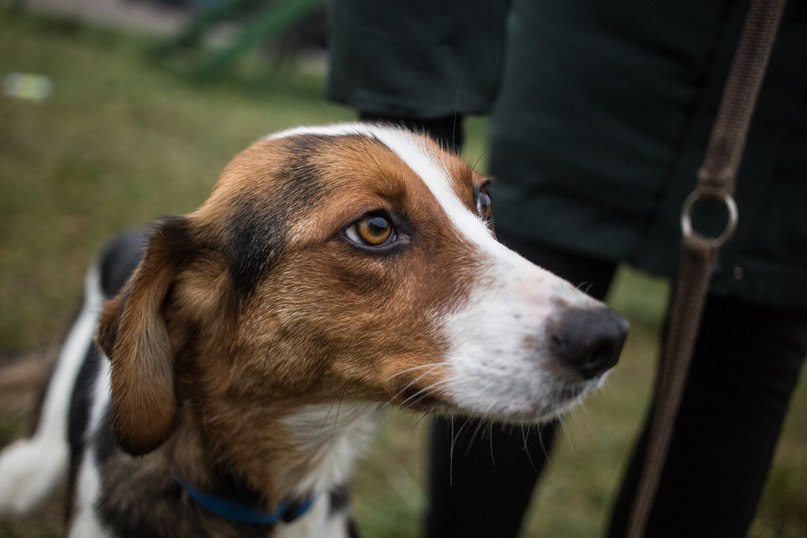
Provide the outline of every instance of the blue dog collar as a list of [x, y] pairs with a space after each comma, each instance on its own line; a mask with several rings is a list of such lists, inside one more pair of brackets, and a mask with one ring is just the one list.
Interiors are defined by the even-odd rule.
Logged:
[[177, 481], [195, 502], [209, 511], [226, 520], [244, 524], [270, 526], [280, 522], [291, 523], [305, 514], [314, 505], [315, 497], [311, 496], [302, 500], [292, 499], [285, 499], [279, 503], [275, 511], [265, 512], [253, 506], [243, 504], [220, 497], [216, 495], [199, 491], [189, 483], [177, 477]]

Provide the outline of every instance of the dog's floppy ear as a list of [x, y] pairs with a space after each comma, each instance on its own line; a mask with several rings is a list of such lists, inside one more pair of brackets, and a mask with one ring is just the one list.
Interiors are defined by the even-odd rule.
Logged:
[[98, 344], [111, 360], [111, 403], [113, 427], [122, 448], [133, 455], [145, 454], [155, 449], [170, 436], [174, 428], [177, 410], [175, 390], [174, 355], [163, 310], [170, 289], [177, 276], [195, 255], [189, 220], [182, 217], [170, 217], [161, 221], [153, 232], [142, 260], [124, 289], [104, 306], [97, 337]]

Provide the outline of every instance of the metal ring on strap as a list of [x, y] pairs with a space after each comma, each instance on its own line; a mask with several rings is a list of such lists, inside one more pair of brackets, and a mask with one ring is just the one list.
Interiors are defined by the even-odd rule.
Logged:
[[[715, 194], [697, 189], [690, 193], [683, 205], [681, 215], [681, 229], [682, 233], [685, 238], [697, 238], [709, 242], [714, 248], [719, 248], [731, 238], [736, 229], [738, 221], [738, 211], [736, 203], [734, 199], [731, 195], [726, 193], [720, 194]], [[695, 230], [692, 225], [692, 212], [696, 204], [705, 199], [709, 199], [724, 203], [728, 214], [728, 219], [725, 227], [721, 234], [716, 237], [706, 237]]]

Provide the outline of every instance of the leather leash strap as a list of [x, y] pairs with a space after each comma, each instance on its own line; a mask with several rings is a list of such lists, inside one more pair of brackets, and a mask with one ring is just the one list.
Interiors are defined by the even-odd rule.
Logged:
[[[748, 128], [786, 0], [752, 0], [724, 90], [717, 117], [713, 126], [703, 163], [698, 173], [698, 184], [684, 204], [682, 211], [682, 232], [681, 255], [673, 301], [671, 305], [669, 330], [656, 385], [655, 408], [650, 426], [647, 449], [634, 503], [628, 523], [627, 538], [643, 538], [665, 460], [693, 352], [710, 279], [720, 247], [732, 237], [737, 221], [737, 210], [733, 197], [735, 180], [745, 145]], [[704, 200], [718, 201], [724, 205], [729, 217], [725, 230], [717, 237], [705, 237], [692, 228], [691, 217], [695, 205]]]

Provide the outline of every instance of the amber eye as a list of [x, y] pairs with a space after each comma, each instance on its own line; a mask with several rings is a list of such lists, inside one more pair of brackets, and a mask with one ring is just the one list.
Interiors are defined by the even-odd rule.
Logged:
[[493, 215], [492, 202], [491, 198], [485, 187], [482, 187], [477, 194], [475, 202], [478, 215], [485, 220], [491, 220]]
[[381, 247], [395, 240], [395, 230], [390, 220], [386, 216], [375, 214], [377, 215], [368, 215], [363, 217], [348, 228], [345, 232], [346, 236], [353, 242], [360, 246], [377, 247]]

